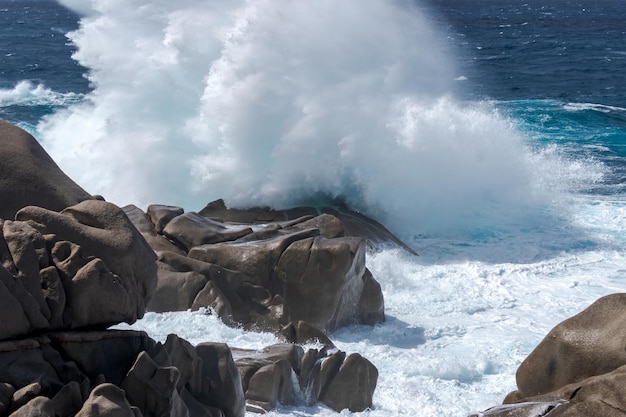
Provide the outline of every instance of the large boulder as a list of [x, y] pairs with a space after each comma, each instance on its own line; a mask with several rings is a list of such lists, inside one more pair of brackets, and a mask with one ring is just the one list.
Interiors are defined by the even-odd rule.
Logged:
[[548, 334], [529, 356], [524, 360], [518, 369], [516, 376], [519, 395], [522, 398], [548, 393], [568, 384], [581, 381], [589, 377], [606, 373], [626, 364], [626, 333], [622, 330], [626, 328], [626, 293], [607, 295], [599, 299], [582, 312], [564, 321], [551, 330]]
[[516, 374], [518, 390], [511, 393], [505, 398], [504, 404], [475, 415], [494, 417], [532, 417], [536, 416], [555, 417], [609, 417], [626, 415], [626, 334], [623, 330], [626, 326], [626, 293], [617, 293], [600, 298], [585, 310], [557, 325], [521, 364]]
[[[209, 204], [202, 212], [213, 215], [211, 219], [199, 213], [184, 213], [183, 208], [152, 204], [146, 214], [132, 205], [124, 209], [158, 255], [158, 282], [155, 294], [148, 306], [150, 310], [158, 312], [205, 308], [217, 313], [226, 323], [277, 332], [286, 325], [303, 321], [323, 331], [331, 331], [349, 324], [375, 324], [384, 321], [384, 303], [380, 286], [365, 267], [365, 255], [367, 240], [361, 237], [346, 236], [342, 220], [330, 214], [311, 215], [293, 211], [292, 215], [304, 214], [295, 218], [290, 218], [282, 212], [273, 211], [258, 213], [255, 208], [248, 211], [220, 208], [221, 202]], [[240, 223], [225, 222], [216, 215], [228, 215], [230, 220]], [[168, 251], [167, 245], [176, 248]]]
[[2, 199], [0, 206], [0, 218], [12, 220], [16, 212], [24, 206], [37, 206], [57, 211], [85, 200], [94, 198], [67, 176], [61, 170], [40, 145], [37, 140], [25, 131], [5, 121], [0, 120], [0, 146], [2, 153], [0, 160], [0, 195]]

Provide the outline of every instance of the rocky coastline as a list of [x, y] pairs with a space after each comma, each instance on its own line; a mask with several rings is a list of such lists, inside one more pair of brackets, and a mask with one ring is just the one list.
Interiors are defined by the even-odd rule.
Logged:
[[[144, 210], [135, 206], [118, 207], [86, 192], [63, 173], [32, 136], [7, 122], [0, 122], [0, 318], [0, 416], [180, 416], [241, 417], [247, 412], [263, 413], [286, 404], [321, 404], [337, 411], [359, 412], [371, 408], [379, 371], [366, 357], [336, 349], [331, 340], [333, 330], [352, 324], [376, 325], [385, 321], [382, 288], [365, 265], [366, 248], [379, 242], [390, 242], [411, 251], [380, 224], [357, 213], [335, 208], [300, 207], [286, 210], [263, 208], [237, 210], [226, 207], [222, 200], [214, 201], [198, 212], [186, 212], [182, 207], [154, 204]], [[556, 326], [518, 368], [517, 389], [496, 406], [470, 417], [609, 417], [626, 415], [626, 293], [602, 297], [582, 312]], [[252, 351], [207, 340], [194, 346], [173, 333], [161, 344], [140, 331], [109, 329], [113, 324], [135, 322], [147, 312], [185, 311], [191, 309], [217, 315], [224, 323], [253, 331], [271, 331], [285, 342]]]
[[[260, 208], [245, 212], [227, 209], [220, 200], [212, 203], [199, 213], [185, 213], [181, 207], [151, 205], [146, 212], [134, 206], [120, 208], [84, 191], [62, 172], [31, 135], [0, 120], [0, 175], [0, 316], [4, 318], [0, 324], [0, 416], [141, 416], [155, 415], [241, 417], [246, 411], [265, 412], [283, 404], [322, 404], [335, 410], [363, 411], [371, 407], [378, 374], [376, 367], [362, 355], [343, 352], [335, 348], [327, 334], [348, 324], [375, 324], [384, 321], [384, 304], [380, 286], [365, 266], [366, 244], [374, 238], [395, 240], [382, 225], [352, 212], [338, 216], [306, 208], [282, 213]], [[164, 344], [153, 340], [144, 332], [108, 329], [114, 324], [135, 322], [148, 311], [175, 311], [201, 308], [219, 316], [227, 325], [274, 332], [285, 341], [256, 352], [207, 341], [194, 346], [172, 333]], [[314, 343], [317, 348], [303, 348], [303, 343]]]

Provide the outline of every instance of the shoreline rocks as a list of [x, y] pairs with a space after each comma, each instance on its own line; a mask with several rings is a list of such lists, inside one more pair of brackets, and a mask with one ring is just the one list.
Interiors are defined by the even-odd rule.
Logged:
[[626, 294], [618, 293], [602, 297], [580, 313], [564, 321], [551, 330], [542, 341], [521, 364], [516, 374], [518, 390], [510, 393], [504, 400], [504, 404], [474, 415], [471, 417], [533, 417], [537, 416], [554, 417], [609, 417], [626, 415], [626, 334], [623, 330], [626, 326]]
[[[228, 325], [240, 325], [246, 328], [279, 332], [283, 326], [303, 321], [324, 332], [331, 332], [342, 326], [353, 324], [376, 324], [384, 321], [384, 303], [380, 286], [365, 266], [366, 239], [360, 237], [346, 236], [343, 222], [331, 214], [305, 215], [294, 219], [284, 218], [269, 222], [267, 216], [261, 216], [256, 209], [234, 211], [235, 215], [229, 217], [240, 222], [234, 223], [205, 217], [199, 213], [186, 213], [182, 208], [162, 205], [150, 205], [145, 213], [136, 206], [125, 206], [125, 211], [153, 248], [158, 257], [158, 282], [156, 291], [147, 308], [154, 312], [194, 310], [204, 307], [212, 309]], [[207, 205], [224, 209], [211, 213], [223, 215], [231, 212], [218, 201]], [[280, 216], [275, 212], [271, 212], [273, 220]], [[261, 217], [263, 224], [253, 223]]]
[[[0, 417], [41, 416], [59, 417], [113, 415], [133, 417], [157, 415], [242, 417], [246, 410], [265, 412], [281, 404], [325, 404], [335, 410], [361, 411], [371, 407], [378, 374], [374, 365], [359, 355], [338, 351], [324, 332], [349, 323], [376, 323], [385, 319], [381, 288], [364, 266], [365, 239], [342, 236], [343, 225], [335, 216], [311, 216], [264, 225], [235, 225], [167, 206], [153, 206], [145, 213], [135, 207], [120, 208], [86, 193], [59, 169], [31, 135], [0, 120], [0, 142], [6, 150], [0, 163], [0, 313], [4, 319], [0, 324]], [[208, 341], [194, 346], [172, 334], [161, 344], [141, 332], [106, 329], [120, 322], [132, 323], [143, 316], [151, 302], [163, 311], [207, 307], [229, 324], [276, 331], [291, 343], [271, 346], [261, 352], [247, 351]], [[320, 348], [306, 350], [295, 343], [319, 343]], [[318, 314], [314, 303], [325, 306]]]

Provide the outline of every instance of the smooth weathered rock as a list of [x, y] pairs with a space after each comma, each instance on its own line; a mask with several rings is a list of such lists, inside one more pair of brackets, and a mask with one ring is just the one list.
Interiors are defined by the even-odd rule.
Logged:
[[285, 318], [286, 322], [303, 320], [318, 328], [332, 331], [347, 324], [357, 323], [358, 313], [358, 304], [364, 288], [363, 276], [365, 268], [365, 243], [362, 239], [354, 238], [328, 239], [319, 237], [300, 240], [287, 247], [276, 266], [275, 279], [275, 287], [279, 287], [279, 294], [285, 299]]
[[202, 343], [196, 346], [196, 351], [199, 357], [202, 361], [202, 369], [201, 391], [197, 393], [190, 392], [196, 398], [203, 403], [207, 405], [216, 407], [220, 409], [224, 412], [225, 417], [242, 417], [245, 413], [245, 398], [242, 387], [239, 373], [234, 363], [230, 350], [227, 345], [218, 343]]
[[369, 269], [366, 268], [363, 275], [363, 287], [360, 298], [358, 302], [357, 313], [357, 320], [360, 324], [373, 325], [384, 322], [385, 321], [384, 304], [384, 300], [381, 287], [379, 282], [375, 280]]
[[245, 394], [249, 410], [256, 411], [260, 408], [265, 411], [269, 411], [275, 408], [279, 404], [286, 404], [292, 401], [294, 394], [291, 376], [293, 371], [288, 361], [284, 360], [279, 360], [277, 362], [263, 366], [254, 373], [250, 379]]
[[270, 289], [270, 278], [282, 254], [291, 244], [300, 240], [319, 235], [319, 230], [315, 229], [308, 230], [282, 234], [271, 239], [241, 243], [226, 243], [194, 247], [189, 253], [188, 257], [236, 271], [240, 271], [252, 279], [251, 283]]
[[46, 321], [50, 319], [51, 314], [43, 295], [39, 270], [49, 265], [46, 247], [46, 243], [40, 232], [27, 223], [6, 220], [3, 225], [3, 234], [15, 266], [18, 272], [17, 276], [22, 282], [25, 288], [39, 306], [39, 310], [41, 314]]
[[198, 295], [205, 287], [207, 283], [207, 278], [203, 275], [195, 271], [181, 272], [171, 271], [160, 268], [158, 271], [158, 280], [157, 287], [153, 296], [147, 306], [148, 310], [160, 313], [170, 311], [184, 311], [190, 308], [193, 304]]
[[0, 195], [2, 199], [0, 206], [0, 218], [12, 220], [19, 209], [26, 206], [38, 206], [57, 211], [93, 197], [66, 176], [35, 139], [23, 130], [0, 119], [0, 148], [2, 152], [0, 159]]
[[295, 324], [292, 322], [281, 328], [280, 333], [288, 342], [302, 345], [310, 343], [318, 343], [330, 347], [334, 347], [334, 345], [330, 339], [320, 330], [305, 321], [300, 320]]
[[54, 406], [52, 402], [49, 398], [42, 396], [37, 396], [24, 405], [13, 412], [9, 417], [56, 417]]
[[[112, 204], [96, 200], [89, 200], [68, 208], [58, 213], [38, 207], [25, 207], [16, 214], [16, 218], [23, 221], [32, 221], [33, 226], [43, 235], [54, 235], [55, 244], [51, 252], [54, 263], [61, 272], [67, 298], [66, 307], [65, 324], [74, 327], [79, 327], [98, 324], [104, 326], [123, 321], [130, 323], [143, 316], [146, 302], [152, 295], [157, 285], [155, 255], [153, 251], [120, 208]], [[94, 307], [86, 320], [82, 315], [91, 302]], [[60, 248], [57, 244], [65, 245]], [[96, 320], [92, 323], [87, 320]]]
[[15, 391], [12, 397], [11, 402], [11, 406], [14, 411], [24, 406], [29, 402], [35, 398], [44, 395], [44, 389], [40, 383], [36, 382], [33, 382]]
[[94, 417], [98, 416], [115, 417], [138, 417], [133, 410], [127, 399], [123, 390], [112, 384], [108, 383], [104, 383], [95, 387], [81, 408], [76, 415], [76, 417]]
[[185, 255], [186, 251], [181, 248], [161, 234], [156, 231], [155, 226], [152, 222], [150, 217], [135, 205], [127, 205], [122, 208], [132, 223], [142, 235], [151, 248], [157, 253], [164, 251], [170, 251]]
[[619, 293], [602, 297], [585, 310], [557, 325], [522, 363], [518, 369], [516, 376], [518, 389], [522, 398], [551, 392], [565, 385], [579, 381], [592, 376], [606, 373], [626, 364], [626, 334], [623, 330], [626, 326], [626, 294]]
[[169, 221], [163, 230], [163, 234], [169, 238], [181, 244], [188, 251], [194, 247], [209, 244], [235, 240], [252, 232], [252, 229], [245, 227], [230, 228], [221, 223], [205, 218], [194, 212], [188, 212], [180, 215]]
[[163, 233], [163, 230], [168, 223], [173, 219], [178, 216], [182, 215], [184, 213], [184, 209], [180, 207], [175, 206], [161, 205], [150, 205], [147, 210], [147, 214], [149, 217], [157, 233]]
[[227, 222], [247, 224], [260, 224], [292, 220], [309, 216], [315, 217], [324, 214], [330, 214], [340, 220], [344, 231], [343, 236], [361, 237], [367, 239], [368, 244], [393, 243], [413, 254], [416, 254], [414, 250], [400, 240], [380, 223], [357, 212], [351, 211], [344, 206], [330, 207], [298, 207], [285, 210], [276, 210], [266, 207], [256, 207], [245, 209], [226, 208], [224, 201], [220, 199], [207, 204], [198, 214], [210, 218], [215, 218]]
[[[540, 402], [531, 402], [516, 404], [511, 404], [496, 406], [479, 413], [470, 415], [469, 417], [536, 417], [549, 416], [551, 411], [563, 404], [561, 401], [542, 401]], [[579, 417], [586, 416], [586, 414], [584, 414]]]
[[359, 412], [372, 407], [373, 394], [377, 383], [378, 371], [372, 363], [358, 354], [352, 354], [347, 357], [330, 383], [320, 396], [320, 400], [327, 405], [337, 411], [347, 409], [353, 412]]
[[39, 384], [42, 393], [55, 393], [64, 385], [55, 369], [46, 361], [41, 346], [50, 342], [48, 338], [39, 338], [39, 340], [29, 339], [0, 342], [0, 373], [1, 377], [0, 382], [9, 384], [17, 391], [35, 382]]
[[183, 416], [188, 415], [188, 409], [180, 397], [176, 388], [180, 377], [180, 371], [174, 366], [163, 367], [154, 362], [145, 351], [140, 353], [121, 385], [130, 403], [137, 407], [147, 416]]
[[[260, 307], [253, 300], [248, 304], [242, 297], [246, 297], [246, 284], [253, 280], [242, 272], [227, 269], [220, 266], [183, 256], [170, 252], [162, 252], [159, 257], [159, 267], [158, 274], [166, 280], [170, 271], [185, 273], [194, 272], [203, 275], [208, 283], [198, 292], [191, 305], [187, 305], [183, 310], [191, 308], [196, 309], [203, 307], [212, 307], [218, 315], [225, 323], [233, 325], [246, 325], [252, 322], [253, 309]], [[155, 295], [149, 306], [152, 311], [164, 311], [165, 307], [158, 302], [163, 298], [159, 295]]]

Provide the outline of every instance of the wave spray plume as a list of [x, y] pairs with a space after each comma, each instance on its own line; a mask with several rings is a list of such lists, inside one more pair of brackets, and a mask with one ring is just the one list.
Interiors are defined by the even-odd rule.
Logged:
[[173, 203], [195, 211], [214, 198], [224, 198], [229, 206], [267, 205], [279, 208], [295, 204], [327, 203], [338, 199], [382, 221], [397, 231], [411, 223], [415, 230], [458, 225], [493, 204], [515, 205], [534, 192], [536, 163], [509, 122], [486, 104], [458, 102], [450, 94], [458, 78], [429, 22], [411, 2], [367, 0], [357, 2], [270, 0], [229, 1], [91, 0], [91, 11], [82, 18], [80, 28], [69, 35], [78, 48], [74, 58], [90, 70], [88, 76], [94, 88], [84, 101], [45, 119], [38, 128], [41, 140], [60, 166], [90, 192], [101, 194], [117, 204]]

